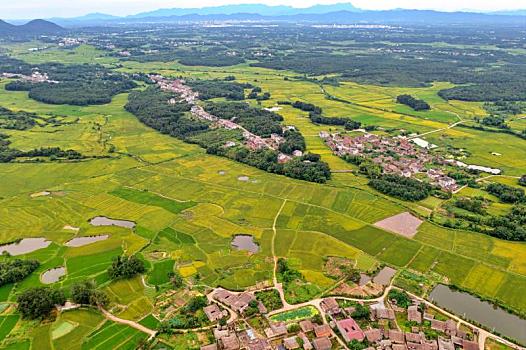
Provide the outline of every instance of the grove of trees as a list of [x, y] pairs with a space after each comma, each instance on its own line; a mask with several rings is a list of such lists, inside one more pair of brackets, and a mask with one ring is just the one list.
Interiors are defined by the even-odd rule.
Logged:
[[146, 271], [146, 268], [144, 262], [134, 255], [130, 256], [122, 255], [114, 258], [112, 264], [108, 269], [108, 274], [111, 279], [124, 279], [133, 277]]
[[398, 103], [406, 105], [410, 107], [416, 111], [428, 110], [430, 109], [430, 105], [426, 102], [423, 100], [415, 98], [411, 95], [403, 94], [404, 95], [399, 95], [396, 99]]

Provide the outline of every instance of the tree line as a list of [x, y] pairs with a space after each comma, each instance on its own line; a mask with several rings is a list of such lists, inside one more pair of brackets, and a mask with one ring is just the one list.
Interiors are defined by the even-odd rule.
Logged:
[[[293, 107], [299, 109], [303, 111], [309, 112], [309, 117], [312, 122], [316, 124], [328, 125], [343, 126], [347, 130], [353, 130], [361, 128], [361, 123], [350, 118], [340, 117], [326, 117], [322, 115], [322, 108], [313, 104], [303, 102], [299, 101], [296, 101], [290, 105]], [[283, 104], [287, 104], [287, 102], [280, 102]]]
[[369, 181], [369, 185], [380, 192], [394, 197], [408, 201], [417, 201], [425, 199], [431, 194], [433, 189], [431, 185], [414, 179], [392, 174], [385, 174]]
[[240, 83], [229, 80], [221, 80], [217, 79], [215, 80], [191, 80], [186, 82], [193, 90], [199, 93], [200, 100], [208, 100], [214, 98], [225, 98], [229, 100], [235, 100], [237, 101], [245, 99], [244, 89], [249, 89], [254, 88], [251, 84], [245, 83]]

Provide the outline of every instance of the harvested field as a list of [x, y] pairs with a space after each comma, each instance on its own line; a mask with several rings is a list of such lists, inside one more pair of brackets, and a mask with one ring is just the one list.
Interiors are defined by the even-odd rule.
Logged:
[[404, 212], [382, 220], [375, 223], [375, 226], [386, 230], [392, 232], [402, 235], [409, 238], [413, 238], [416, 234], [420, 225], [422, 224], [422, 220], [414, 216], [408, 212]]

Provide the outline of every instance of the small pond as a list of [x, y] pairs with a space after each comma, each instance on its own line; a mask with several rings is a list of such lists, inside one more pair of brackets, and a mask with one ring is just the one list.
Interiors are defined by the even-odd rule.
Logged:
[[64, 245], [70, 247], [79, 247], [93, 243], [99, 241], [105, 240], [110, 236], [108, 235], [98, 235], [96, 236], [76, 237], [66, 242]]
[[232, 247], [233, 247], [238, 250], [244, 250], [248, 251], [252, 253], [256, 253], [258, 252], [260, 248], [258, 244], [254, 241], [253, 236], [249, 235], [236, 235], [232, 241], [231, 243]]
[[8, 252], [9, 254], [14, 256], [19, 255], [30, 253], [39, 249], [48, 247], [52, 243], [44, 238], [25, 238], [20, 241], [16, 243], [13, 243], [0, 246], [0, 255], [4, 252]]
[[376, 274], [373, 278], [373, 282], [384, 286], [388, 286], [396, 272], [396, 270], [390, 267], [386, 266]]
[[108, 218], [103, 216], [98, 216], [93, 218], [89, 221], [91, 225], [96, 226], [116, 226], [128, 228], [134, 228], [136, 224], [132, 221], [113, 219]]
[[526, 345], [526, 320], [511, 314], [504, 310], [488, 302], [479, 299], [465, 292], [453, 290], [446, 285], [438, 284], [430, 294], [429, 299], [433, 301], [438, 305], [464, 318], [475, 321], [502, 334], [517, 340]]
[[66, 268], [64, 267], [58, 267], [45, 271], [40, 277], [41, 282], [45, 284], [49, 284], [57, 282], [60, 278], [66, 274]]

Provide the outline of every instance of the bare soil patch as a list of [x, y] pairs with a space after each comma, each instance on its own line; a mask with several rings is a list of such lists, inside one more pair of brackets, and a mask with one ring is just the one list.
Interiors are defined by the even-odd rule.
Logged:
[[423, 221], [408, 212], [405, 212], [382, 220], [375, 223], [374, 226], [402, 235], [409, 238], [413, 238], [416, 234], [419, 227]]

